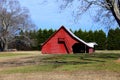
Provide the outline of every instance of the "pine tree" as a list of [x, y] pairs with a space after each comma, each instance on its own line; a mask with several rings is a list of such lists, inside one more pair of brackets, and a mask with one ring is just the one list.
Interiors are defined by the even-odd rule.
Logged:
[[117, 27], [114, 31], [114, 29], [110, 29], [108, 33], [107, 42], [108, 43], [107, 48], [110, 50], [120, 50], [120, 46], [119, 48], [120, 44], [120, 35], [119, 37], [120, 33], [120, 29], [118, 28]]
[[95, 47], [97, 48], [96, 49], [102, 50], [106, 49], [106, 34], [101, 30], [97, 31], [95, 31], [94, 34], [94, 41], [99, 45]]

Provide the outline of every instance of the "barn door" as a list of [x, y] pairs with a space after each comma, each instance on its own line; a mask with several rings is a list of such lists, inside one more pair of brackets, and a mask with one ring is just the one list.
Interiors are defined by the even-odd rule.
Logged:
[[81, 43], [76, 43], [72, 46], [73, 52], [74, 53], [85, 53], [86, 51], [85, 44]]

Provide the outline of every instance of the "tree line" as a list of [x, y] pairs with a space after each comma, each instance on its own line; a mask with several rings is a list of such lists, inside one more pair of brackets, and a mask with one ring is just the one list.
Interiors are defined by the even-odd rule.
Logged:
[[83, 31], [80, 29], [76, 31], [74, 31], [74, 34], [80, 38], [87, 42], [95, 42], [99, 45], [94, 47], [98, 50], [120, 50], [120, 28], [115, 28], [117, 29], [111, 29], [107, 32], [109, 33], [107, 35], [103, 30], [99, 30], [91, 31], [93, 30], [87, 31]]
[[87, 31], [83, 31], [80, 29], [73, 32], [75, 35], [87, 42], [95, 42], [99, 45], [94, 47], [98, 50], [120, 50], [120, 28], [115, 28], [117, 29], [111, 29], [107, 32], [109, 33], [107, 35], [103, 30], [99, 30], [91, 31], [93, 30]]
[[[98, 50], [120, 50], [120, 46], [119, 48], [120, 42], [120, 29], [118, 28], [115, 29], [110, 29], [107, 35], [106, 34], [103, 30], [99, 30], [91, 31], [93, 30], [86, 31], [86, 30], [84, 31], [81, 29], [73, 31], [71, 30], [76, 36], [83, 40], [87, 42], [95, 42], [99, 45], [94, 47]], [[29, 31], [24, 32], [25, 35], [29, 37], [30, 38], [32, 42], [31, 43], [33, 44], [29, 44], [29, 47], [27, 43], [26, 45], [24, 41], [22, 41], [23, 39], [23, 37], [19, 38], [21, 37], [16, 37], [15, 42], [11, 44], [13, 46], [11, 47], [10, 45], [10, 48], [16, 48], [18, 50], [39, 50], [41, 49], [41, 45], [53, 34], [54, 34], [56, 30], [50, 29], [41, 29], [37, 30], [32, 30], [28, 32]], [[22, 31], [20, 34], [21, 36], [23, 33]], [[13, 45], [14, 43], [14, 47]]]

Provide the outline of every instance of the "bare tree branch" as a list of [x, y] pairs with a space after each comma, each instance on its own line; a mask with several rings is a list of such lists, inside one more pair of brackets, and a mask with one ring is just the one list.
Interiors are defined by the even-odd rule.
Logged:
[[1, 46], [3, 42], [4, 43], [3, 50], [7, 50], [8, 43], [10, 43], [15, 36], [18, 35], [21, 30], [27, 31], [28, 30], [32, 28], [33, 27], [33, 23], [31, 21], [28, 9], [26, 8], [21, 7], [18, 1], [19, 0], [0, 0], [0, 41], [1, 43], [2, 41]]
[[[69, 4], [73, 4], [74, 2], [75, 1], [79, 2], [77, 4], [80, 4], [78, 6], [76, 5], [76, 8], [78, 8], [77, 12], [76, 10], [72, 11], [75, 13], [73, 14], [77, 16], [74, 17], [77, 18], [92, 8], [94, 7], [92, 6], [98, 7], [98, 11], [96, 11], [96, 14], [98, 12], [98, 14], [94, 15], [96, 16], [100, 19], [95, 20], [98, 21], [96, 20], [101, 21], [103, 21], [102, 24], [103, 23], [104, 23], [103, 19], [107, 21], [105, 25], [111, 23], [110, 26], [112, 24], [111, 21], [113, 21], [114, 18], [120, 27], [120, 0], [66, 0], [62, 0], [63, 1], [63, 2], [60, 7], [61, 7], [62, 10], [68, 7]], [[61, 0], [57, 0], [57, 1], [61, 1]], [[99, 14], [99, 11], [101, 12]], [[102, 11], [100, 11], [101, 10], [102, 8]], [[109, 19], [106, 18], [111, 18]]]

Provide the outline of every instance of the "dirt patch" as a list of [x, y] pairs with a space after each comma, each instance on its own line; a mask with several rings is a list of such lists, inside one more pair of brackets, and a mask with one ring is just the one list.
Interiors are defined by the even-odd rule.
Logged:
[[27, 73], [21, 74], [23, 73], [12, 74], [0, 75], [0, 80], [120, 80], [120, 73], [111, 72], [101, 71], [81, 71], [67, 72], [63, 71], [59, 72], [56, 72], [52, 71], [54, 72], [46, 72], [32, 73]]
[[116, 62], [120, 63], [120, 57], [119, 59], [114, 62]]
[[42, 56], [41, 59], [37, 60], [36, 58], [35, 60], [36, 56], [32, 56], [30, 57], [26, 57], [20, 58], [10, 59], [3, 61], [0, 62], [0, 68], [1, 68], [5, 67], [3, 68], [7, 67], [5, 68], [10, 67], [19, 67], [17, 66], [21, 67], [20, 66], [32, 65], [41, 64], [41, 62]]
[[0, 68], [5, 67], [14, 67], [26, 65], [30, 63], [32, 64], [33, 63], [32, 58], [33, 57], [30, 57], [26, 58], [21, 58], [11, 59], [1, 62], [0, 63]]
[[19, 66], [33, 65], [42, 64], [40, 65], [45, 64], [42, 60], [44, 58], [46, 58], [46, 56], [48, 57], [53, 55], [45, 55], [38, 54], [36, 55], [31, 55], [16, 57], [8, 59], [4, 59], [0, 60], [0, 69], [12, 67], [19, 67], [17, 66], [21, 67]]

